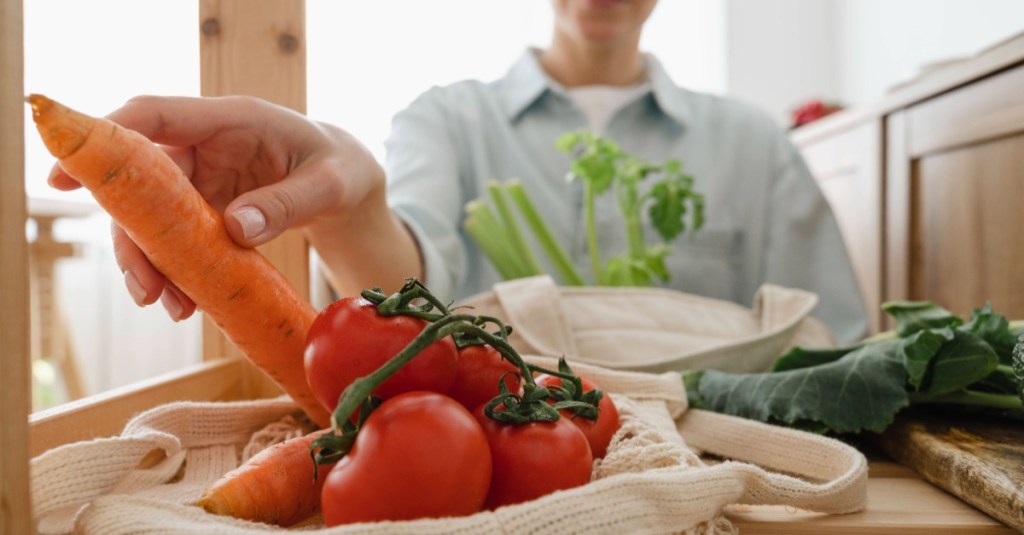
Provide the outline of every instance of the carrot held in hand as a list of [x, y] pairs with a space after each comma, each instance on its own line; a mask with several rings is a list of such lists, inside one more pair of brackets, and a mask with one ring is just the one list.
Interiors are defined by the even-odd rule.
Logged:
[[237, 245], [228, 234], [221, 215], [209, 205], [171, 158], [144, 136], [105, 119], [91, 117], [68, 108], [41, 95], [28, 96], [36, 126], [50, 153], [58, 159], [64, 171], [82, 184], [145, 253], [155, 267], [189, 296], [251, 361], [280, 385], [322, 428], [330, 424], [329, 414], [313, 397], [304, 376], [303, 356], [306, 335], [317, 312], [290, 284], [278, 270], [257, 251]]
[[253, 521], [288, 526], [311, 516], [320, 509], [321, 491], [327, 473], [334, 464], [317, 467], [319, 477], [314, 478], [314, 463], [309, 452], [313, 440], [330, 430], [321, 430], [277, 444], [258, 453], [237, 468], [227, 473], [205, 492], [196, 504], [208, 512]]

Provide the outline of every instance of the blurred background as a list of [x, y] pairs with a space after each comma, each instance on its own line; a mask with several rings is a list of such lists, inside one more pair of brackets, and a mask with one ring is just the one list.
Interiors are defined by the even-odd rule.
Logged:
[[[782, 128], [790, 127], [798, 105], [815, 99], [853, 107], [870, 102], [930, 70], [968, 58], [1024, 31], [1024, 1], [1008, 0], [661, 0], [645, 32], [642, 48], [656, 55], [679, 85], [749, 101], [770, 113]], [[378, 0], [370, 3], [347, 0], [307, 0], [308, 115], [349, 129], [381, 160], [391, 116], [427, 88], [467, 78], [490, 80], [501, 76], [526, 47], [546, 45], [552, 20], [548, 0]], [[201, 353], [201, 321], [197, 318], [172, 324], [158, 304], [141, 310], [131, 302], [114, 261], [109, 238], [109, 221], [83, 192], [61, 193], [49, 189], [44, 181], [53, 162], [35, 135], [26, 135], [26, 168], [33, 264], [33, 344], [36, 410], [197, 363]], [[33, 0], [25, 3], [25, 92], [42, 92], [90, 114], [103, 115], [137, 94], [199, 95], [198, 3], [175, 0]]]

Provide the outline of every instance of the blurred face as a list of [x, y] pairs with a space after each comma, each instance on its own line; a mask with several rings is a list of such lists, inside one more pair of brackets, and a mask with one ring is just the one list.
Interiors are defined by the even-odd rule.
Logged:
[[653, 10], [657, 0], [552, 0], [555, 19], [555, 31], [573, 40], [577, 40], [589, 45], [606, 46], [629, 44], [638, 42], [643, 25]]

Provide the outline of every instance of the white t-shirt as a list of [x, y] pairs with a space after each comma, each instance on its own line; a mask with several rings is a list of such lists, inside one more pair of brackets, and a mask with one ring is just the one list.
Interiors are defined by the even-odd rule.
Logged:
[[566, 89], [568, 95], [586, 117], [590, 130], [597, 134], [602, 134], [611, 118], [623, 107], [645, 92], [650, 91], [648, 82], [638, 84], [626, 87], [603, 85], [591, 85]]

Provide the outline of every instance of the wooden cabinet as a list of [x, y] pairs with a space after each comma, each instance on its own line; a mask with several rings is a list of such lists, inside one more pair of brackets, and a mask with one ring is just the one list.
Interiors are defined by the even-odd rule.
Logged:
[[1017, 281], [1024, 280], [1024, 199], [1024, 35], [939, 74], [903, 88], [874, 103], [834, 115], [794, 132], [793, 136], [835, 212], [872, 317], [872, 331], [883, 330], [890, 326], [879, 305], [888, 300], [931, 300], [959, 315], [969, 316], [971, 310], [990, 302], [995, 310], [1011, 318], [1024, 318], [1024, 290]]
[[1013, 318], [1024, 318], [1024, 233], [1024, 115], [1024, 64], [966, 87], [906, 109], [899, 120], [905, 122], [905, 139], [888, 154], [893, 175], [887, 189], [904, 203], [892, 206], [889, 215], [901, 230], [891, 237], [893, 295], [913, 299], [932, 299], [962, 316], [989, 300], [996, 311]]
[[837, 133], [833, 136], [802, 146], [803, 155], [813, 175], [817, 178], [824, 194], [832, 207], [843, 236], [844, 242], [850, 253], [854, 269], [869, 315], [869, 325], [872, 332], [878, 332], [880, 323], [880, 301], [882, 293], [882, 262], [881, 258], [882, 226], [881, 196], [882, 192], [882, 124], [880, 120], [872, 120]]

